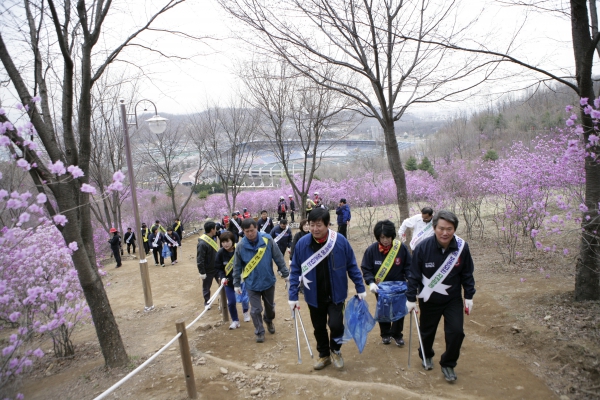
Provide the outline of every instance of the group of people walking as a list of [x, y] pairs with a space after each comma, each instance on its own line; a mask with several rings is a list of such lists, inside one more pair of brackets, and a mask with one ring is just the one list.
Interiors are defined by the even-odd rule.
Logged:
[[[144, 251], [147, 256], [152, 251], [155, 263], [155, 266], [159, 266], [165, 267], [165, 257], [170, 257], [172, 266], [177, 263], [177, 249], [182, 245], [181, 241], [185, 232], [181, 220], [177, 217], [174, 223], [165, 228], [160, 224], [160, 220], [156, 220], [154, 224], [149, 229], [146, 223], [142, 223], [140, 232]], [[123, 239], [126, 245], [128, 255], [135, 257], [136, 249], [136, 234], [129, 227], [122, 240], [117, 228], [112, 227], [109, 232], [113, 235], [109, 240], [110, 247], [117, 264], [115, 268], [120, 268], [122, 265], [121, 255], [123, 255], [122, 244]]]
[[[212, 280], [225, 286], [232, 323], [229, 329], [237, 329], [240, 325], [235, 301], [241, 302], [244, 320], [253, 322], [256, 343], [265, 342], [265, 331], [275, 335], [275, 286], [278, 276], [284, 281], [290, 310], [301, 309], [300, 294], [304, 296], [313, 326], [319, 357], [313, 367], [318, 371], [331, 364], [338, 369], [345, 367], [341, 351], [344, 329], [344, 308], [348, 293], [348, 277], [353, 284], [358, 299], [366, 300], [366, 286], [378, 298], [386, 295], [383, 289], [386, 283], [403, 283], [406, 300], [404, 306], [406, 313], [417, 312], [417, 298], [423, 347], [418, 350], [426, 370], [433, 370], [433, 346], [438, 323], [443, 315], [446, 348], [439, 361], [445, 379], [452, 382], [457, 379], [455, 371], [464, 335], [463, 326], [463, 308], [466, 313], [472, 312], [475, 287], [473, 274], [474, 266], [467, 243], [455, 234], [459, 219], [450, 211], [440, 211], [435, 214], [430, 208], [424, 208], [420, 214], [405, 220], [397, 233], [394, 223], [388, 220], [378, 221], [374, 229], [375, 242], [366, 249], [359, 268], [353, 250], [340, 227], [340, 221], [347, 226], [350, 219], [349, 212], [346, 221], [345, 199], [341, 200], [336, 211], [338, 218], [338, 233], [330, 229], [330, 212], [324, 208], [314, 207], [305, 219], [300, 222], [299, 230], [293, 237], [286, 218], [280, 218], [276, 227], [264, 210], [257, 222], [250, 218], [241, 221], [237, 243], [232, 232], [221, 233], [217, 246], [215, 222], [205, 223], [205, 234], [200, 237], [197, 248], [197, 266], [203, 286], [203, 295], [207, 308]], [[405, 344], [403, 332], [404, 317], [390, 321], [381, 321], [379, 325], [381, 340], [384, 345], [393, 344], [402, 348]], [[413, 228], [413, 238], [409, 243], [412, 254], [405, 244], [407, 228]], [[289, 269], [283, 257], [287, 251], [290, 259]], [[277, 276], [272, 264], [276, 264]]]

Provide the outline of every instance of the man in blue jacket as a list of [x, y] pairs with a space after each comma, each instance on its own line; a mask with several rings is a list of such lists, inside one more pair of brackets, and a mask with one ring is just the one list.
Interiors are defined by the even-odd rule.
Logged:
[[[315, 370], [319, 370], [332, 363], [338, 369], [342, 369], [344, 364], [341, 352], [341, 339], [344, 333], [343, 312], [348, 290], [348, 276], [354, 283], [358, 297], [363, 300], [367, 297], [360, 270], [357, 265], [354, 253], [348, 241], [342, 236], [333, 231], [328, 229], [330, 219], [328, 210], [316, 208], [310, 212], [308, 219], [311, 233], [304, 236], [296, 244], [291, 264], [289, 302], [291, 309], [300, 308], [298, 297], [299, 285], [303, 285], [305, 298], [308, 306], [319, 353], [319, 359], [313, 366]], [[329, 325], [330, 333], [326, 332]]]
[[278, 226], [275, 227], [270, 233], [274, 241], [282, 254], [285, 255], [286, 249], [289, 253], [291, 247], [292, 239], [292, 235], [290, 230], [286, 219], [281, 219]]
[[[256, 342], [261, 343], [265, 341], [263, 318], [269, 332], [274, 335], [275, 329], [273, 322], [275, 315], [275, 306], [274, 299], [276, 278], [273, 271], [272, 261], [277, 265], [279, 274], [288, 282], [289, 274], [283, 256], [270, 235], [258, 231], [256, 222], [252, 218], [243, 220], [242, 225], [244, 236], [236, 246], [233, 273], [234, 291], [242, 295], [241, 280], [245, 282], [251, 308], [251, 315], [255, 328]], [[264, 305], [264, 315], [262, 315], [263, 309], [261, 298]]]
[[346, 238], [347, 238], [347, 227], [351, 219], [351, 214], [350, 209], [345, 198], [342, 198], [339, 203], [336, 209], [338, 229], [338, 232]]

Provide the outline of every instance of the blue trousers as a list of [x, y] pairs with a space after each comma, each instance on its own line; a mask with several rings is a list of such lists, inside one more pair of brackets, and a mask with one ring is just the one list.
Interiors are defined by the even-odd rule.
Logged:
[[[230, 286], [225, 286], [225, 290], [227, 298], [227, 304], [228, 308], [232, 321], [239, 321], [239, 319], [236, 304], [236, 298], [234, 288], [228, 287]], [[244, 313], [248, 311], [249, 306], [248, 302], [244, 302], [242, 305]]]

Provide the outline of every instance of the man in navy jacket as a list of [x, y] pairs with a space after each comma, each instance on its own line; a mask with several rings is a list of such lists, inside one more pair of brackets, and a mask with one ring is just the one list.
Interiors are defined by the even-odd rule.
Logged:
[[[304, 236], [297, 242], [291, 264], [289, 298], [289, 304], [292, 310], [300, 307], [298, 299], [299, 284], [304, 285], [304, 296], [308, 306], [319, 353], [319, 359], [314, 366], [314, 370], [319, 370], [332, 363], [338, 369], [343, 369], [344, 363], [340, 350], [341, 346], [340, 340], [344, 333], [343, 312], [348, 290], [348, 276], [353, 281], [357, 294], [362, 301], [367, 297], [360, 270], [357, 265], [354, 253], [348, 241], [342, 236], [328, 229], [330, 219], [328, 210], [316, 207], [308, 216], [311, 233]], [[302, 263], [308, 266], [302, 275]], [[326, 332], [329, 325], [330, 333]], [[330, 248], [327, 254], [323, 253]]]
[[345, 198], [342, 198], [336, 210], [337, 218], [338, 232], [342, 235], [347, 238], [347, 226], [351, 219], [351, 214], [350, 209]]
[[285, 255], [287, 249], [288, 253], [291, 247], [292, 239], [291, 231], [288, 227], [288, 224], [286, 219], [279, 220], [279, 225], [274, 228], [270, 233], [278, 247], [282, 255]]
[[[425, 356], [424, 369], [429, 370], [433, 369], [433, 345], [438, 324], [442, 316], [444, 317], [444, 327], [446, 350], [441, 356], [440, 363], [446, 380], [452, 382], [457, 379], [454, 369], [457, 364], [464, 335], [463, 325], [464, 319], [461, 286], [464, 292], [464, 312], [470, 314], [473, 308], [473, 297], [475, 293], [475, 283], [473, 275], [474, 266], [467, 242], [454, 235], [459, 219], [450, 211], [442, 210], [433, 217], [434, 235], [420, 242], [414, 250], [408, 279], [407, 300], [407, 313], [416, 308], [416, 298], [419, 297], [420, 320], [419, 324]], [[418, 356], [422, 358], [421, 350]]]

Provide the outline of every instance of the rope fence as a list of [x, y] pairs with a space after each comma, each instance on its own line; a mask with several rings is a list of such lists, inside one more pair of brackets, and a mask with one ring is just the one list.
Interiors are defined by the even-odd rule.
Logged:
[[[192, 327], [209, 309], [206, 307], [189, 325], [185, 326], [183, 320], [177, 320], [176, 325], [178, 333], [165, 345], [143, 363], [94, 399], [99, 400], [104, 399], [112, 393], [118, 388], [142, 370], [175, 342], [179, 339], [180, 345], [180, 349], [187, 389], [189, 397], [193, 399], [197, 398], [197, 393], [195, 385], [189, 344], [186, 331]], [[221, 289], [225, 286], [221, 285], [219, 287], [207, 303], [210, 307], [220, 293], [221, 297], [220, 302], [223, 320], [228, 321], [225, 292]]]

